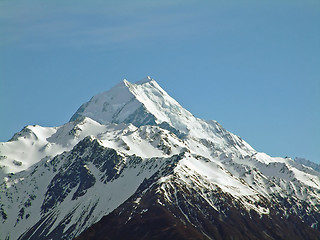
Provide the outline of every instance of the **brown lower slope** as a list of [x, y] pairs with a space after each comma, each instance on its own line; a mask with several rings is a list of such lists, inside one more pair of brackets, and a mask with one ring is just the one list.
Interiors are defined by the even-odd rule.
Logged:
[[[252, 210], [248, 212], [242, 209], [240, 205], [235, 204], [231, 196], [219, 191], [215, 193], [216, 201], [219, 211], [215, 210], [209, 203], [195, 192], [185, 189], [181, 186], [175, 185], [180, 190], [175, 189], [175, 195], [170, 197], [175, 201], [168, 201], [161, 192], [156, 183], [151, 188], [143, 193], [144, 187], [141, 187], [133, 196], [107, 216], [103, 217], [100, 221], [92, 226], [75, 239], [78, 240], [119, 240], [123, 239], [138, 240], [142, 239], [155, 240], [162, 239], [171, 240], [204, 239], [227, 240], [289, 240], [320, 240], [320, 231], [312, 228], [305, 223], [296, 215], [292, 214], [288, 216], [281, 211], [279, 207], [270, 207], [270, 214], [266, 215], [260, 215]], [[319, 219], [319, 213], [311, 217]], [[271, 204], [266, 201], [266, 205]]]

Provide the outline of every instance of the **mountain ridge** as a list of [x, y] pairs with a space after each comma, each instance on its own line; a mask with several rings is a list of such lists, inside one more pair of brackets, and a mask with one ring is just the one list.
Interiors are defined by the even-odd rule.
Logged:
[[[167, 232], [166, 239], [175, 239], [174, 236], [187, 239], [186, 232], [199, 239], [227, 239], [228, 220], [239, 223], [229, 237], [244, 239], [291, 239], [296, 233], [299, 240], [304, 235], [311, 239], [320, 238], [320, 173], [289, 158], [276, 158], [256, 151], [247, 143], [239, 137], [227, 131], [217, 121], [207, 121], [195, 117], [165, 92], [151, 76], [133, 84], [124, 80], [108, 91], [98, 94], [82, 105], [65, 125], [48, 128], [35, 125], [26, 127], [8, 142], [0, 144], [0, 239], [70, 239], [92, 235], [90, 226], [96, 224], [108, 230], [101, 219], [106, 219], [111, 226], [119, 223], [126, 229], [137, 229], [136, 239], [143, 239], [143, 230], [139, 229], [139, 223], [157, 219], [154, 214], [160, 210], [162, 220], [168, 224], [163, 229], [149, 226], [148, 231], [162, 236], [161, 231]], [[125, 238], [124, 232], [119, 229], [105, 239]], [[278, 229], [274, 233], [267, 226], [272, 223], [274, 218]], [[257, 234], [265, 229], [266, 234]], [[105, 234], [96, 239], [104, 239]], [[89, 234], [83, 233], [88, 228]], [[258, 219], [263, 219], [259, 225]], [[300, 227], [294, 229], [295, 224]]]

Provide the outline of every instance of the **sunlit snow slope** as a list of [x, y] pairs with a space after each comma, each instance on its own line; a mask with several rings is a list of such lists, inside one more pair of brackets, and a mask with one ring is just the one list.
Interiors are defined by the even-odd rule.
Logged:
[[[149, 209], [143, 209], [138, 213], [133, 209], [139, 209], [140, 200], [167, 207], [171, 206], [171, 212], [182, 224], [194, 226], [199, 229], [199, 234], [211, 238], [217, 238], [191, 214], [197, 212], [205, 218], [209, 214], [217, 214], [217, 221], [227, 217], [226, 213], [231, 209], [240, 215], [236, 219], [246, 216], [245, 220], [250, 222], [252, 210], [261, 218], [296, 216], [304, 227], [312, 227], [318, 235], [320, 216], [319, 212], [320, 200], [320, 174], [311, 168], [298, 163], [289, 158], [273, 158], [264, 153], [258, 153], [252, 147], [239, 137], [227, 131], [217, 121], [207, 121], [195, 117], [164, 91], [154, 79], [148, 77], [134, 84], [124, 80], [108, 91], [95, 96], [81, 106], [68, 123], [57, 127], [27, 126], [9, 141], [0, 144], [0, 239], [71, 239], [81, 233], [106, 215], [118, 210], [124, 225], [137, 215], [141, 217]], [[127, 209], [124, 214], [119, 209], [124, 203]], [[151, 201], [149, 196], [157, 196], [157, 200]], [[283, 226], [279, 232], [290, 227]]]

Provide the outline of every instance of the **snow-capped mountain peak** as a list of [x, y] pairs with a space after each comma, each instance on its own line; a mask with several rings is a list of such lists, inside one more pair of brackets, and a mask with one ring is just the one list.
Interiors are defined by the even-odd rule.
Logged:
[[[159, 85], [155, 80], [150, 77], [146, 77], [146, 78], [135, 83], [131, 83], [125, 79], [110, 90], [94, 96], [90, 101], [81, 106], [71, 119], [71, 122], [80, 116], [87, 116], [101, 123], [110, 123], [130, 122], [138, 126], [148, 123], [150, 124], [166, 122], [172, 126], [177, 127], [178, 120], [172, 117], [177, 114], [181, 115], [192, 116], [192, 114], [181, 107], [181, 105], [168, 95]], [[186, 131], [186, 126], [178, 128]]]
[[221, 125], [214, 121], [206, 121], [195, 117], [189, 111], [185, 109], [165, 91], [164, 91], [154, 79], [148, 77], [135, 83], [124, 80], [110, 90], [97, 95], [91, 98], [89, 102], [83, 104], [72, 117], [71, 121], [75, 120], [80, 116], [86, 116], [102, 124], [111, 123], [130, 123], [136, 126], [149, 125], [158, 125], [173, 132], [178, 136], [187, 136], [202, 139], [209, 139], [216, 144], [223, 148], [229, 148], [238, 149], [243, 154], [253, 154], [255, 151], [246, 143], [243, 140], [222, 128]]
[[[73, 239], [95, 223], [100, 222], [97, 226], [104, 228], [108, 239], [273, 239], [320, 239], [320, 173], [289, 158], [271, 157], [264, 153], [259, 153], [239, 137], [227, 131], [216, 120], [207, 121], [195, 117], [164, 91], [154, 79], [148, 77], [135, 83], [124, 80], [109, 90], [92, 97], [90, 101], [84, 103], [66, 124], [56, 127], [27, 126], [8, 142], [0, 143], [0, 239]], [[96, 239], [95, 230], [79, 239]], [[141, 225], [147, 226], [147, 231], [140, 229]]]
[[135, 82], [135, 84], [139, 84], [138, 85], [146, 83], [153, 81], [155, 82], [155, 80], [149, 76], [148, 76], [143, 79], [139, 81]]

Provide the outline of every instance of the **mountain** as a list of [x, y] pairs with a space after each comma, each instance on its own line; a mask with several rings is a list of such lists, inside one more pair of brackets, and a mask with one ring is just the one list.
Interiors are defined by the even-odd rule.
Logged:
[[275, 158], [256, 151], [241, 138], [227, 131], [217, 121], [207, 121], [195, 117], [164, 91], [154, 79], [148, 77], [134, 84], [124, 80], [110, 90], [95, 96], [81, 106], [66, 124], [56, 127], [27, 126], [9, 141], [0, 144], [0, 239], [95, 239], [320, 239], [320, 173], [307, 166], [289, 158]]
[[304, 158], [299, 158], [297, 157], [293, 160], [296, 162], [312, 168], [314, 170], [318, 172], [320, 172], [320, 165], [310, 161]]

